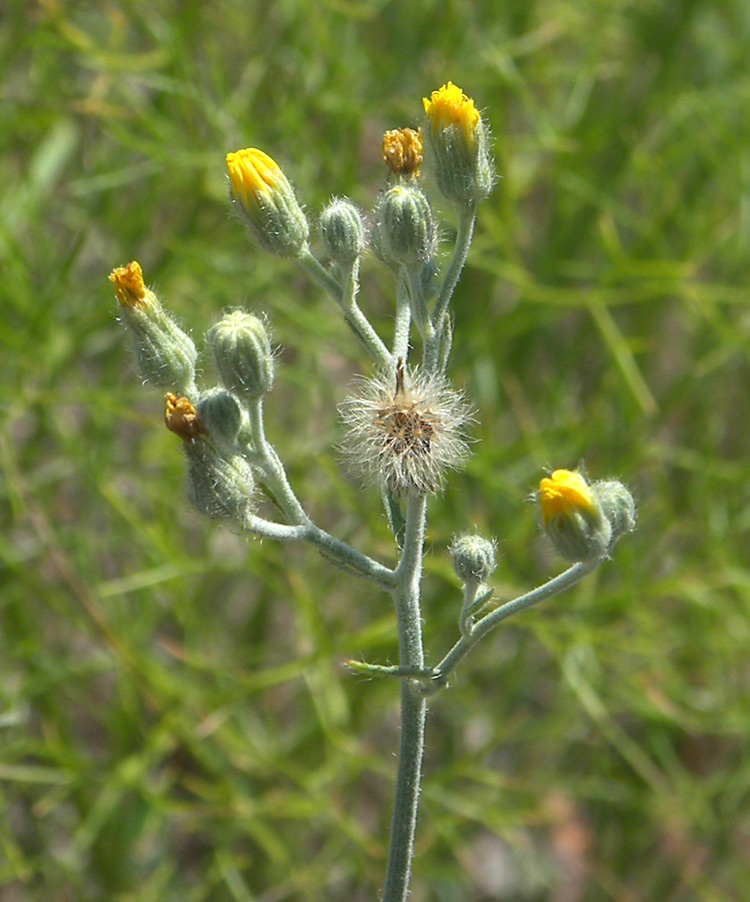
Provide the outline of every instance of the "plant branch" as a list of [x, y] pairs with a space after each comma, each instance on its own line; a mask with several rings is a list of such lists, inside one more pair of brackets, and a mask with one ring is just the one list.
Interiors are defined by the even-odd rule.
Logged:
[[514, 614], [527, 609], [571, 587], [597, 568], [604, 558], [588, 563], [576, 563], [561, 574], [527, 593], [503, 605], [480, 619], [453, 647], [438, 665], [433, 668], [435, 677], [431, 684], [424, 689], [425, 694], [430, 694], [446, 686], [450, 675], [456, 667], [486, 634], [501, 622]]

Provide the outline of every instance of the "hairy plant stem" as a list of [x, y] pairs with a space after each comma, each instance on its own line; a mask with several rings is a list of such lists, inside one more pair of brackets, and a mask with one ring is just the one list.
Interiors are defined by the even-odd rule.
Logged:
[[423, 687], [424, 694], [431, 694], [447, 685], [448, 678], [458, 664], [490, 630], [509, 617], [533, 606], [573, 586], [601, 564], [603, 559], [590, 562], [574, 564], [562, 573], [536, 588], [494, 610], [472, 625], [467, 624], [466, 631], [440, 663], [433, 668], [435, 676], [428, 687]]
[[[408, 895], [415, 836], [424, 744], [426, 713], [426, 701], [416, 682], [403, 678], [401, 689], [401, 731], [398, 767], [386, 878], [382, 902], [405, 902]], [[396, 571], [397, 585], [394, 593], [399, 639], [400, 667], [420, 669], [424, 666], [420, 597], [426, 512], [426, 496], [409, 498], [406, 515], [406, 525], [402, 558]]]
[[352, 330], [377, 366], [385, 372], [391, 369], [391, 357], [385, 345], [359, 307], [356, 302], [359, 286], [358, 277], [359, 265], [358, 261], [343, 274], [342, 283], [332, 276], [311, 252], [306, 247], [297, 259], [300, 264], [312, 277], [336, 301], [343, 313], [345, 321]]
[[476, 204], [459, 205], [456, 242], [452, 258], [431, 315], [432, 335], [425, 345], [424, 362], [425, 369], [429, 372], [435, 372], [440, 365], [442, 336], [449, 305], [468, 255], [476, 221], [477, 209]]

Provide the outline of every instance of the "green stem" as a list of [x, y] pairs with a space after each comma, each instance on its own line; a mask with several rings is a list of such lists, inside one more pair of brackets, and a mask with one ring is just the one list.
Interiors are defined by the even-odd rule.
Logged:
[[263, 401], [262, 396], [248, 404], [248, 409], [253, 445], [253, 462], [263, 471], [264, 479], [281, 509], [291, 524], [303, 524], [310, 522], [308, 517], [292, 489], [288, 481], [285, 469], [273, 447], [266, 439], [263, 412]]
[[440, 356], [440, 348], [446, 313], [467, 258], [473, 235], [477, 212], [476, 203], [459, 206], [456, 242], [452, 259], [433, 310], [431, 319], [434, 330], [433, 339], [425, 349], [425, 368], [433, 372], [437, 368]]
[[328, 558], [348, 572], [370, 580], [389, 592], [393, 592], [398, 582], [396, 572], [386, 567], [326, 532], [310, 521], [304, 524], [288, 524], [271, 521], [251, 513], [243, 523], [245, 529], [259, 536], [281, 541], [292, 541], [307, 542], [315, 546]]
[[[387, 870], [382, 902], [405, 902], [408, 896], [414, 847], [425, 733], [426, 705], [424, 695], [413, 680], [404, 679], [401, 688], [401, 732], [398, 768]], [[426, 510], [426, 497], [409, 498], [407, 512], [403, 554], [396, 572], [398, 581], [395, 598], [399, 637], [400, 667], [421, 670], [424, 666], [420, 597]]]
[[403, 358], [404, 364], [408, 362], [411, 315], [409, 292], [403, 272], [397, 276], [397, 285], [396, 308], [393, 344], [393, 360], [396, 364], [399, 358]]
[[603, 559], [591, 562], [574, 564], [561, 574], [527, 593], [505, 604], [483, 617], [457, 642], [440, 663], [434, 667], [435, 677], [432, 683], [424, 690], [427, 695], [447, 685], [449, 676], [460, 662], [486, 634], [501, 622], [514, 614], [527, 609], [561, 592], [574, 585], [599, 566]]
[[359, 285], [358, 280], [359, 264], [357, 260], [344, 274], [343, 285], [329, 273], [311, 252], [306, 248], [298, 258], [299, 264], [331, 295], [343, 312], [345, 321], [355, 334], [377, 366], [385, 372], [389, 372], [392, 366], [391, 356], [386, 346], [356, 303]]

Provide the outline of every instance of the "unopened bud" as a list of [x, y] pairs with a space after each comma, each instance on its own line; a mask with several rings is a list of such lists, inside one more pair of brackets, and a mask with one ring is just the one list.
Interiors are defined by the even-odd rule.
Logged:
[[496, 543], [479, 535], [464, 535], [454, 539], [449, 549], [454, 570], [460, 579], [466, 584], [482, 584], [487, 581], [496, 568]]
[[361, 214], [353, 203], [348, 198], [334, 198], [320, 215], [319, 224], [320, 234], [328, 257], [342, 267], [351, 266], [364, 251], [365, 245], [365, 232]]
[[635, 502], [631, 493], [619, 480], [602, 480], [594, 483], [592, 488], [598, 500], [603, 515], [610, 523], [612, 531], [612, 542], [625, 533], [633, 531], [636, 525], [636, 513]]
[[279, 166], [270, 156], [255, 148], [248, 148], [227, 154], [226, 158], [233, 204], [249, 227], [256, 241], [262, 249], [281, 256], [299, 256], [306, 247], [309, 231], [307, 220], [291, 185]]
[[413, 264], [430, 260], [436, 253], [438, 241], [438, 228], [429, 201], [420, 188], [411, 184], [399, 184], [386, 191], [375, 210], [375, 223], [372, 236], [374, 249], [386, 263]]
[[238, 398], [231, 392], [222, 388], [216, 388], [204, 393], [197, 405], [197, 412], [206, 429], [210, 435], [226, 446], [231, 446], [235, 444], [243, 424], [244, 413]]
[[274, 359], [268, 333], [262, 319], [254, 315], [241, 310], [235, 310], [228, 313], [207, 332], [207, 340], [224, 387], [235, 393], [243, 400], [255, 400], [272, 388], [274, 377]]
[[492, 189], [495, 179], [489, 152], [489, 131], [474, 103], [458, 86], [448, 83], [422, 100], [428, 121], [428, 135], [435, 159], [439, 189], [446, 198], [454, 202], [475, 204], [487, 197]]
[[255, 484], [252, 468], [240, 454], [223, 456], [208, 437], [183, 445], [188, 463], [188, 494], [191, 501], [198, 510], [212, 518], [233, 520], [241, 525], [245, 524], [248, 516], [254, 510], [253, 495]]
[[174, 388], [181, 392], [189, 392], [194, 385], [197, 351], [193, 341], [164, 309], [153, 291], [145, 286], [140, 265], [135, 260], [128, 265], [114, 269], [108, 278], [114, 283], [123, 323], [130, 331], [137, 357], [139, 375], [144, 380], [156, 386]]

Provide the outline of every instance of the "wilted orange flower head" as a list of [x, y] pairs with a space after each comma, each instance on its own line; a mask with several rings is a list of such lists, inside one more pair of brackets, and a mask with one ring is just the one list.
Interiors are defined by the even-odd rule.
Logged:
[[148, 291], [144, 284], [142, 269], [138, 262], [133, 261], [127, 265], [115, 268], [108, 277], [114, 283], [116, 296], [123, 307], [135, 307], [143, 305]]

